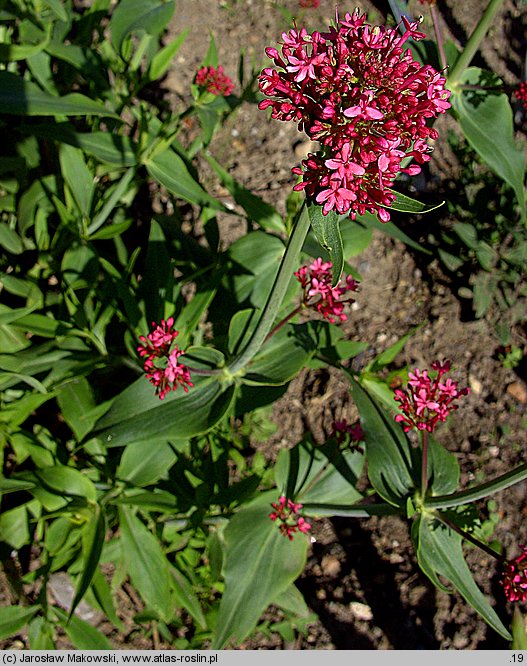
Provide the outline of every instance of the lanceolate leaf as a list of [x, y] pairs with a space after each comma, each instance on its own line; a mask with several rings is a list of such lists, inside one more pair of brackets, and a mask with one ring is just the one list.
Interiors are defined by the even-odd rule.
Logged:
[[120, 522], [123, 554], [132, 583], [146, 603], [148, 607], [154, 610], [166, 621], [170, 620], [174, 611], [174, 604], [171, 593], [172, 583], [169, 563], [161, 549], [159, 541], [135, 515], [131, 509], [121, 505], [119, 512], [121, 518]]
[[158, 439], [164, 437], [168, 438], [183, 439], [207, 431], [222, 417], [229, 406], [233, 396], [233, 386], [224, 387], [220, 382], [207, 377], [196, 379], [195, 386], [186, 393], [180, 388], [168, 394], [163, 401], [155, 396], [153, 387], [145, 377], [141, 377], [117, 397], [109, 410], [97, 423], [93, 434], [101, 439], [108, 446], [122, 446], [132, 442]]
[[225, 561], [224, 566], [225, 590], [220, 606], [213, 649], [223, 649], [232, 639], [238, 644], [253, 630], [262, 614], [271, 603], [286, 591], [303, 570], [306, 558], [308, 539], [305, 534], [297, 533], [291, 541], [281, 534], [276, 524], [269, 519], [268, 515], [271, 510], [270, 503], [278, 499], [278, 491], [263, 493], [258, 500], [248, 505], [233, 517], [224, 531], [225, 543]]
[[262, 349], [248, 365], [243, 379], [244, 383], [249, 383], [271, 385], [281, 385], [292, 379], [307, 363], [314, 352], [314, 347], [311, 347], [311, 341], [304, 326], [287, 325], [263, 345]]
[[396, 211], [417, 214], [423, 214], [434, 210], [442, 206], [444, 202], [438, 203], [440, 204], [430, 205], [424, 204], [401, 193], [391, 190], [396, 196], [396, 200], [389, 208]]
[[190, 173], [182, 158], [176, 153], [172, 149], [168, 149], [146, 162], [145, 166], [150, 175], [169, 190], [174, 195], [199, 206], [208, 206], [216, 210], [224, 210], [224, 206], [217, 200], [206, 192]]
[[406, 497], [414, 491], [418, 477], [418, 471], [414, 462], [410, 445], [407, 438], [402, 429], [394, 420], [392, 416], [349, 374], [352, 395], [359, 412], [361, 425], [365, 435], [368, 464], [368, 475], [373, 486], [382, 498], [395, 505], [402, 507], [406, 505]]
[[117, 118], [116, 114], [98, 103], [79, 93], [73, 93], [60, 97], [51, 95], [43, 91], [36, 85], [10, 72], [2, 71], [0, 75], [0, 113], [15, 115], [45, 116], [64, 115], [68, 116], [85, 115], [111, 116]]
[[312, 229], [319, 243], [329, 254], [332, 263], [333, 279], [333, 287], [339, 282], [342, 272], [344, 264], [343, 247], [339, 224], [340, 218], [334, 211], [330, 211], [326, 216], [322, 214], [323, 207], [308, 200], [307, 207]]
[[9, 637], [16, 633], [26, 625], [35, 613], [39, 610], [38, 606], [26, 607], [15, 607], [11, 606], [0, 608], [0, 639], [4, 639]]
[[93, 519], [83, 527], [83, 566], [81, 575], [78, 582], [77, 587], [70, 611], [70, 618], [88, 589], [97, 570], [104, 542], [106, 530], [106, 523], [104, 513], [97, 504], [94, 512]]
[[81, 650], [108, 650], [112, 649], [112, 645], [103, 633], [98, 629], [79, 617], [75, 616], [68, 618], [67, 614], [57, 607], [53, 607], [53, 612], [57, 617], [62, 628], [75, 648]]
[[[419, 525], [417, 555], [419, 563], [425, 573], [436, 583], [435, 573], [440, 574], [450, 581], [465, 599], [497, 633], [507, 640], [511, 640], [511, 636], [485, 597], [477, 586], [463, 556], [461, 537], [435, 519], [422, 516]], [[432, 577], [429, 572], [434, 572]]]
[[[466, 139], [493, 171], [512, 187], [516, 195], [524, 220], [526, 215], [526, 207], [524, 185], [526, 163], [524, 151], [515, 145], [513, 131], [513, 114], [507, 95], [503, 93], [499, 94], [473, 90], [459, 90], [456, 86], [456, 91], [452, 98], [452, 103], [459, 116], [459, 122]], [[493, 76], [489, 81], [489, 75], [477, 67], [468, 67], [459, 81], [461, 85], [502, 85], [501, 80]]]
[[110, 22], [111, 40], [115, 49], [120, 52], [124, 41], [128, 35], [134, 32], [145, 32], [156, 36], [166, 27], [174, 12], [175, 2], [162, 2], [158, 0], [121, 0], [116, 7]]

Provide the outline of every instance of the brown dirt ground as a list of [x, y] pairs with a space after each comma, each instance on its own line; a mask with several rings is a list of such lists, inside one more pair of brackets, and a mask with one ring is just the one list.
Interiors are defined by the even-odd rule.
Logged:
[[[368, 342], [368, 350], [355, 361], [356, 370], [415, 326], [422, 324], [397, 361], [426, 368], [435, 358], [452, 358], [455, 378], [472, 389], [469, 397], [438, 434], [438, 439], [457, 455], [462, 468], [462, 485], [471, 482], [476, 475], [491, 478], [524, 461], [527, 442], [527, 376], [504, 368], [496, 356], [497, 343], [486, 321], [468, 318], [451, 281], [436, 261], [429, 263], [386, 235], [375, 234], [373, 243], [352, 262], [363, 278], [356, 305], [343, 330], [350, 339]], [[435, 589], [417, 566], [406, 523], [395, 516], [365, 520], [326, 519], [314, 521], [315, 542], [310, 551], [306, 570], [297, 583], [318, 619], [310, 625], [308, 635], [289, 645], [278, 634], [258, 635], [245, 643], [241, 649], [500, 649], [508, 647], [456, 593], [450, 595]], [[256, 70], [267, 64], [263, 48], [275, 42], [288, 25], [276, 5], [288, 8], [309, 30], [326, 27], [334, 15], [335, 0], [321, 0], [319, 9], [299, 11], [297, 0], [178, 0], [173, 35], [188, 27], [190, 32], [164, 84], [172, 104], [178, 109], [189, 98], [189, 85], [207, 49], [209, 30], [215, 35], [221, 65], [235, 78], [240, 50], [244, 49], [247, 73], [252, 60]], [[290, 169], [304, 156], [305, 139], [292, 124], [268, 122], [255, 105], [245, 104], [230, 119], [211, 147], [211, 152], [246, 187], [285, 212], [285, 201], [294, 182]], [[323, 441], [335, 419], [357, 417], [346, 383], [338, 373], [319, 370], [300, 373], [273, 410], [278, 431], [262, 448], [271, 459], [280, 447], [294, 445], [308, 428], [316, 441]], [[511, 86], [522, 76], [526, 11], [519, 0], [506, 0], [474, 63], [496, 72]], [[517, 556], [519, 543], [527, 543], [527, 483], [495, 495], [499, 520], [495, 535], [509, 557]], [[463, 44], [487, 3], [483, 0], [466, 0], [462, 3], [437, 0], [443, 26], [456, 42]], [[466, 557], [481, 589], [496, 601], [495, 609], [506, 622], [513, 612], [500, 595], [494, 561], [471, 548]], [[455, 179], [456, 159], [438, 142], [430, 173], [436, 179]], [[132, 632], [126, 637], [111, 636], [116, 648], [148, 649], [167, 646], [157, 637], [140, 638]], [[388, 10], [387, 2], [358, 2], [372, 22], [383, 22]], [[222, 241], [226, 246], [241, 233], [237, 217], [222, 219]], [[134, 606], [133, 590], [122, 601], [122, 613], [129, 627]], [[407, 222], [406, 231], [419, 241], [420, 218]], [[515, 329], [515, 343], [527, 353], [526, 330]], [[416, 0], [409, 4], [416, 16], [425, 12]], [[271, 608], [266, 617], [272, 621], [280, 620], [280, 612]], [[204, 167], [203, 175], [212, 189], [217, 185]], [[424, 183], [422, 189], [423, 200], [434, 200]], [[355, 5], [340, 3], [340, 12], [353, 11]]]

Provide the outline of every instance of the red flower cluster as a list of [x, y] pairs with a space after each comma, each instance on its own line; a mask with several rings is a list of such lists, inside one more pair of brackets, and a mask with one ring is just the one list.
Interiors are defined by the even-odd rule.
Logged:
[[299, 6], [303, 8], [311, 8], [315, 9], [319, 7], [320, 3], [320, 0], [299, 0]]
[[469, 388], [457, 389], [457, 383], [448, 378], [443, 383], [442, 378], [445, 373], [449, 372], [451, 364], [448, 360], [442, 364], [438, 361], [432, 362], [432, 369], [437, 372], [436, 378], [432, 380], [428, 375], [428, 371], [416, 369], [409, 373], [408, 387], [404, 390], [396, 388], [394, 399], [400, 403], [399, 408], [403, 413], [396, 416], [395, 421], [404, 423], [404, 431], [407, 432], [414, 427], [420, 430], [433, 431], [439, 421], [445, 421], [450, 412], [455, 410], [458, 406], [453, 402], [460, 397], [469, 394]]
[[[266, 52], [278, 69], [265, 68], [259, 78], [260, 89], [268, 98], [259, 103], [259, 109], [272, 108], [272, 118], [285, 121], [294, 120], [310, 139], [322, 143], [323, 151], [308, 156], [293, 172], [303, 177], [294, 190], [305, 189], [307, 195], [323, 206], [324, 215], [333, 210], [340, 214], [348, 213], [352, 219], [367, 212], [375, 213], [384, 223], [391, 217], [385, 207], [393, 204], [396, 195], [390, 190], [398, 173], [418, 174], [422, 164], [431, 158], [427, 139], [438, 139], [437, 131], [427, 126], [427, 121], [446, 111], [450, 106], [444, 78], [432, 66], [421, 66], [403, 46], [409, 38], [420, 39], [426, 36], [417, 30], [418, 22], [403, 20], [406, 31], [402, 37], [396, 28], [372, 26], [364, 22], [366, 17], [357, 11], [352, 16], [348, 14], [326, 33], [315, 32], [308, 34], [305, 28], [292, 30], [282, 35], [281, 53], [275, 48], [267, 48]], [[412, 157], [416, 163], [401, 168], [401, 160]]]
[[148, 379], [156, 388], [156, 393], [162, 401], [167, 393], [181, 385], [184, 391], [188, 393], [188, 387], [193, 387], [189, 370], [185, 365], [179, 362], [179, 357], [185, 353], [176, 346], [171, 350], [172, 345], [179, 332], [173, 328], [174, 320], [171, 316], [168, 320], [162, 320], [160, 324], [152, 323], [153, 330], [147, 337], [140, 336], [141, 345], [136, 349], [144, 360], [144, 370]]
[[525, 81], [520, 84], [514, 92], [516, 99], [521, 103], [523, 107], [527, 110], [527, 82]]
[[293, 534], [299, 531], [307, 534], [311, 529], [311, 525], [305, 521], [303, 517], [297, 515], [303, 504], [296, 503], [282, 495], [277, 503], [270, 503], [274, 510], [269, 514], [269, 518], [273, 521], [278, 521], [280, 530], [282, 534], [292, 540]]
[[207, 66], [200, 69], [197, 73], [195, 79], [195, 84], [206, 89], [209, 92], [216, 95], [228, 96], [234, 91], [234, 82], [225, 74], [222, 65], [215, 68], [211, 66]]
[[363, 453], [363, 449], [359, 445], [360, 442], [364, 441], [364, 434], [359, 420], [352, 424], [349, 424], [346, 419], [342, 419], [342, 420], [334, 422], [333, 427], [332, 437], [334, 437], [339, 445], [346, 443], [347, 439], [352, 444], [352, 448], [362, 453]]
[[503, 587], [505, 595], [508, 601], [515, 602], [519, 601], [524, 603], [527, 599], [527, 548], [524, 546], [520, 546], [523, 552], [516, 559], [505, 562], [503, 566], [502, 578], [500, 582]]
[[352, 297], [342, 298], [349, 292], [356, 292], [359, 284], [350, 276], [345, 277], [336, 287], [332, 287], [332, 262], [323, 262], [321, 258], [317, 258], [311, 265], [302, 267], [294, 273], [304, 289], [303, 302], [305, 306], [316, 310], [333, 324], [337, 318], [344, 322], [348, 317], [344, 312], [344, 305], [354, 301]]

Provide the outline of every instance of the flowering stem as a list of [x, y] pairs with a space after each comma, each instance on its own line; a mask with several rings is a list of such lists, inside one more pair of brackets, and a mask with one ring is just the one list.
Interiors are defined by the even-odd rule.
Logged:
[[447, 79], [447, 84], [450, 89], [456, 86], [464, 71], [470, 64], [480, 45], [492, 23], [504, 0], [490, 0], [490, 1], [479, 22], [453, 67]]
[[274, 335], [289, 321], [301, 311], [305, 307], [303, 302], [293, 310], [276, 325], [267, 335], [264, 342], [266, 342]]
[[259, 350], [265, 341], [275, 319], [294, 271], [297, 266], [300, 252], [310, 227], [310, 220], [305, 201], [304, 201], [290, 237], [272, 288], [255, 329], [246, 346], [237, 357], [233, 360], [228, 369], [231, 374], [235, 374], [249, 363]]
[[444, 72], [447, 68], [448, 64], [444, 48], [443, 38], [439, 23], [439, 18], [436, 6], [435, 4], [430, 5], [430, 10], [434, 28], [439, 54], [441, 67]]
[[435, 517], [441, 522], [452, 530], [459, 534], [460, 536], [479, 548], [499, 561], [504, 563], [505, 558], [487, 545], [468, 532], [467, 532], [453, 522], [443, 514], [438, 511], [435, 513]]
[[429, 432], [425, 430], [421, 432], [422, 438], [421, 445], [422, 443], [422, 458], [421, 481], [421, 491], [422, 499], [425, 499], [428, 488], [428, 460], [429, 438]]
[[500, 476], [493, 480], [469, 489], [448, 495], [438, 496], [431, 498], [424, 503], [426, 507], [432, 509], [439, 509], [457, 506], [469, 503], [486, 497], [494, 493], [502, 490], [527, 479], [527, 462]]
[[398, 508], [388, 503], [344, 505], [306, 502], [302, 504], [305, 512], [315, 516], [337, 516], [342, 517], [365, 518], [373, 516], [395, 515], [401, 512]]

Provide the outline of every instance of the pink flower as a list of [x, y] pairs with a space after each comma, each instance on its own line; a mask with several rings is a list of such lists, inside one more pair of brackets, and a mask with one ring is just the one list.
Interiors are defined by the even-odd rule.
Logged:
[[441, 381], [444, 374], [449, 372], [451, 364], [448, 360], [443, 363], [436, 361], [432, 364], [432, 368], [437, 374], [436, 379], [431, 378], [427, 370], [422, 371], [416, 368], [413, 373], [409, 372], [407, 389], [395, 389], [394, 398], [399, 403], [399, 409], [403, 412], [395, 416], [395, 421], [403, 424], [404, 431], [407, 432], [414, 427], [420, 430], [433, 431], [439, 421], [444, 422], [450, 413], [459, 407], [454, 402], [459, 398], [469, 394], [469, 388], [458, 389], [458, 384], [448, 377], [445, 381]]
[[349, 296], [347, 292], [356, 292], [359, 284], [350, 276], [344, 277], [336, 287], [332, 287], [332, 262], [323, 262], [321, 258], [317, 258], [308, 266], [303, 266], [294, 273], [304, 290], [303, 302], [304, 306], [314, 309], [330, 322], [334, 324], [337, 318], [344, 322], [348, 318], [344, 311], [344, 305], [355, 300]]
[[303, 8], [314, 8], [314, 9], [318, 8], [320, 4], [320, 0], [299, 0], [299, 6]]
[[525, 81], [520, 83], [514, 92], [516, 99], [521, 103], [523, 107], [527, 110], [527, 82]]
[[527, 598], [527, 547], [519, 545], [523, 552], [515, 559], [506, 561], [503, 565], [502, 577], [500, 582], [503, 587], [505, 595], [508, 601], [513, 602], [525, 602]]
[[189, 387], [193, 387], [189, 369], [177, 359], [185, 353], [176, 346], [171, 349], [172, 344], [178, 334], [177, 330], [173, 329], [174, 320], [171, 316], [167, 321], [162, 320], [160, 325], [152, 324], [154, 329], [147, 337], [140, 336], [141, 345], [137, 348], [140, 356], [144, 358], [143, 366], [146, 376], [156, 388], [156, 393], [162, 401], [168, 392], [181, 386], [186, 393]]
[[302, 504], [296, 503], [282, 495], [278, 502], [270, 503], [274, 510], [269, 514], [269, 518], [274, 522], [278, 522], [281, 533], [292, 541], [294, 534], [298, 531], [305, 533], [311, 531], [311, 525], [301, 516], [297, 516], [302, 507]]
[[332, 437], [334, 437], [339, 445], [345, 444], [347, 440], [352, 444], [351, 448], [361, 453], [365, 452], [359, 444], [361, 442], [365, 439], [363, 431], [359, 421], [357, 421], [353, 424], [349, 424], [346, 419], [342, 419], [342, 420], [334, 422], [333, 426]]
[[[430, 159], [428, 139], [438, 139], [437, 131], [429, 126], [428, 120], [446, 111], [450, 106], [444, 78], [431, 66], [419, 64], [404, 46], [408, 39], [420, 40], [426, 36], [417, 30], [418, 23], [402, 18], [405, 31], [402, 36], [397, 28], [373, 27], [365, 22], [366, 16], [357, 11], [353, 15], [347, 14], [325, 33], [294, 29], [282, 35], [281, 49], [269, 48], [265, 51], [275, 66], [264, 69], [259, 78], [260, 91], [268, 98], [259, 103], [259, 109], [271, 108], [271, 118], [286, 121], [292, 120], [314, 141], [319, 141], [324, 148], [319, 155], [311, 154], [292, 172], [302, 178], [293, 189], [305, 190], [308, 197], [323, 206], [323, 215], [335, 210], [339, 214], [348, 214], [352, 219], [367, 212], [375, 213], [383, 223], [391, 218], [386, 208], [393, 204], [396, 196], [390, 191], [400, 171], [413, 176], [420, 172], [422, 164]], [[415, 163], [405, 167], [400, 162], [411, 156]]]
[[154, 356], [158, 357], [165, 356], [168, 352], [173, 342], [178, 335], [178, 331], [173, 328], [174, 320], [171, 316], [166, 322], [163, 318], [158, 326], [155, 322], [151, 322], [154, 329], [147, 337], [143, 336], [138, 337], [142, 344], [137, 347], [138, 351], [141, 356]]
[[234, 82], [225, 74], [222, 66], [215, 67], [211, 66], [207, 66], [200, 69], [197, 73], [195, 79], [195, 84], [206, 89], [209, 92], [215, 95], [219, 95], [228, 96], [234, 91]]

